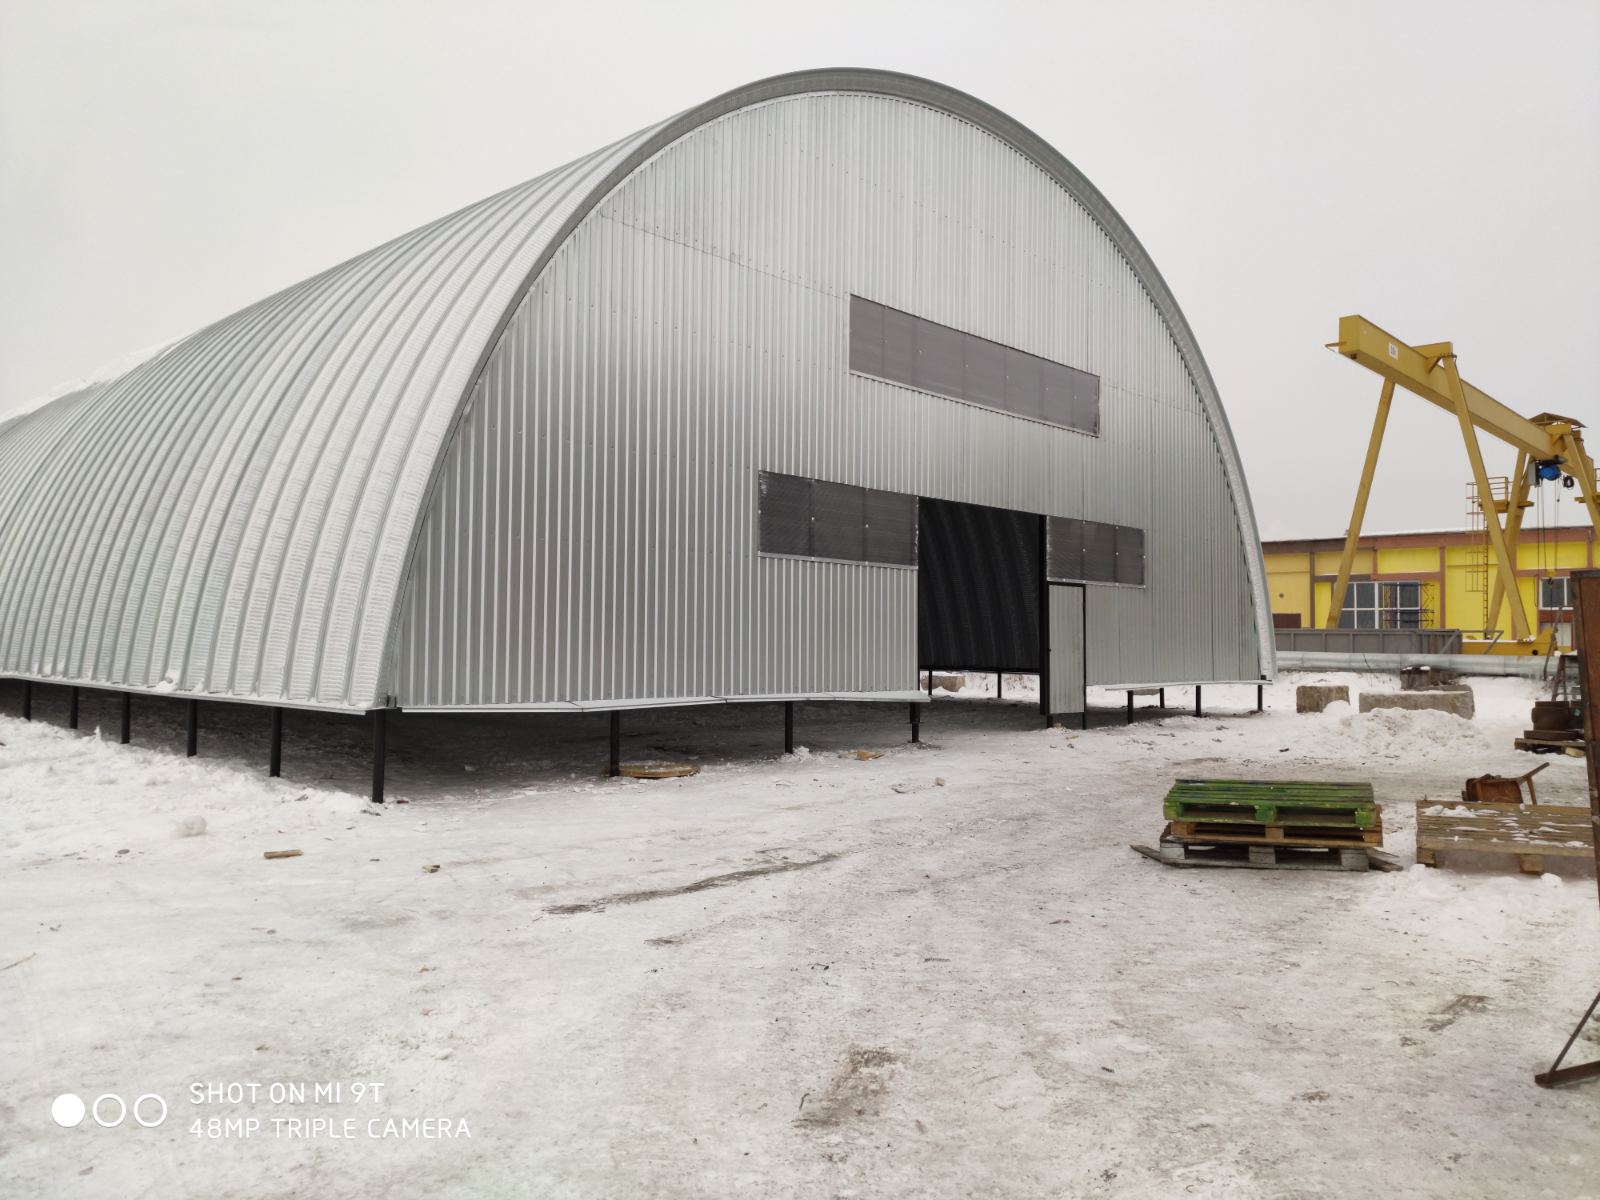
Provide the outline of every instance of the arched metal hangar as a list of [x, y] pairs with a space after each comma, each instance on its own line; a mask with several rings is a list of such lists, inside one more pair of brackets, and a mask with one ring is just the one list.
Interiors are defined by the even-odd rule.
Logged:
[[700, 702], [813, 698], [917, 700], [919, 666], [1040, 672], [1046, 712], [1082, 712], [1085, 685], [1256, 680], [1273, 672], [1270, 621], [1259, 543], [1241, 466], [1214, 384], [1185, 319], [1147, 254], [1109, 204], [1057, 151], [1014, 120], [964, 93], [923, 79], [876, 71], [822, 70], [775, 77], [733, 91], [379, 247], [200, 330], [123, 375], [0, 425], [0, 673], [27, 680], [326, 710], [600, 710]]

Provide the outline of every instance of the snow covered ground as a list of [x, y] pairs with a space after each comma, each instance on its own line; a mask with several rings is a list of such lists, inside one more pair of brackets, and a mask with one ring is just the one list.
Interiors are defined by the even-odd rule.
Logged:
[[[1216, 715], [1123, 723], [1117, 710], [1091, 731], [1041, 729], [1024, 680], [939, 698], [911, 746], [902, 706], [803, 706], [796, 734], [807, 750], [785, 758], [776, 705], [630, 714], [624, 758], [698, 760], [698, 777], [661, 782], [605, 781], [603, 716], [468, 719], [398, 716], [390, 730], [390, 806], [366, 805], [367, 733], [358, 721], [290, 714], [282, 780], [265, 779], [266, 714], [205, 705], [199, 759], [184, 760], [178, 702], [136, 700], [133, 747], [115, 746], [116, 700], [87, 695], [82, 734], [63, 729], [64, 690], [36, 690], [35, 722], [18, 721], [19, 687], [0, 683], [0, 769], [0, 1195], [21, 1197], [798, 1196], [1600, 1196], [1600, 1091], [1533, 1086], [1600, 981], [1600, 918], [1592, 876], [1570, 861], [1542, 880], [1491, 869], [1378, 873], [1170, 870], [1128, 849], [1160, 834], [1160, 797], [1175, 776], [1371, 778], [1386, 806], [1387, 848], [1410, 862], [1415, 798], [1454, 800], [1467, 774], [1525, 771], [1535, 760], [1510, 750], [1536, 686], [1516, 679], [1478, 680], [1476, 721], [1428, 713], [1296, 717], [1293, 684], [1275, 684], [1259, 717], [1251, 688], [1206, 689]], [[169, 1113], [156, 1127], [55, 1124], [53, 1099], [160, 1096]], [[1583, 804], [1582, 761], [1557, 757], [1538, 779], [1541, 800]], [[1573, 1053], [1600, 1056], [1600, 1025]], [[1390, 681], [1348, 675], [1355, 691]]]

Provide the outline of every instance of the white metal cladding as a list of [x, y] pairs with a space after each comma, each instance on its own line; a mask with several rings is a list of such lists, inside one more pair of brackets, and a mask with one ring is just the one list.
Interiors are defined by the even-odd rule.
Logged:
[[[1145, 588], [1091, 588], [1089, 681], [1248, 679], [1271, 671], [1271, 638], [1260, 553], [1237, 460], [1208, 374], [1159, 276], [1104, 201], [1048, 147], [960, 93], [900, 77], [836, 72], [756, 84], [740, 102], [716, 101], [603, 198], [554, 253], [515, 314], [469, 402], [421, 533], [396, 641], [392, 691], [402, 705], [484, 707], [838, 693], [899, 695], [915, 685], [915, 574], [881, 567], [757, 557], [757, 474], [768, 470], [914, 494], [1141, 527], [1148, 533]], [[1088, 436], [848, 373], [848, 311], [851, 292], [1101, 376], [1101, 436]]]
[[593, 191], [653, 129], [419, 229], [204, 329], [94, 393], [67, 396], [0, 432], [0, 674], [336, 707], [369, 707], [383, 702], [382, 664], [406, 563], [433, 470], [473, 379], [535, 267]]

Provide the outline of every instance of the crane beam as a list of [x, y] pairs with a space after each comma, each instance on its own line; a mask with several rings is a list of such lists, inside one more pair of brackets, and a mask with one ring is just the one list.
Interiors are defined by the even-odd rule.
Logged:
[[[1444, 361], [1454, 353], [1449, 342], [1416, 347], [1407, 344], [1359, 315], [1341, 317], [1338, 342], [1332, 345], [1343, 356], [1349, 357], [1391, 382], [1457, 416], [1458, 405]], [[1549, 429], [1524, 417], [1462, 379], [1460, 386], [1470, 424], [1542, 462], [1560, 457], [1562, 448]]]

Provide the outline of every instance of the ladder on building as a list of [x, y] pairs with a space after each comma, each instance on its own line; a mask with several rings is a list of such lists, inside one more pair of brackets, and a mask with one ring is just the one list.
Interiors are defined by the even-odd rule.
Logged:
[[[1491, 617], [1491, 569], [1493, 549], [1490, 541], [1484, 507], [1480, 500], [1476, 480], [1468, 480], [1466, 487], [1466, 527], [1471, 538], [1466, 549], [1464, 589], [1468, 594], [1481, 597], [1477, 628], [1483, 630], [1486, 636], [1493, 637], [1494, 631], [1489, 628]], [[1505, 476], [1489, 476], [1488, 480], [1492, 507], [1497, 515], [1502, 516], [1509, 511], [1511, 503], [1510, 479]], [[1524, 502], [1524, 508], [1531, 502]]]

